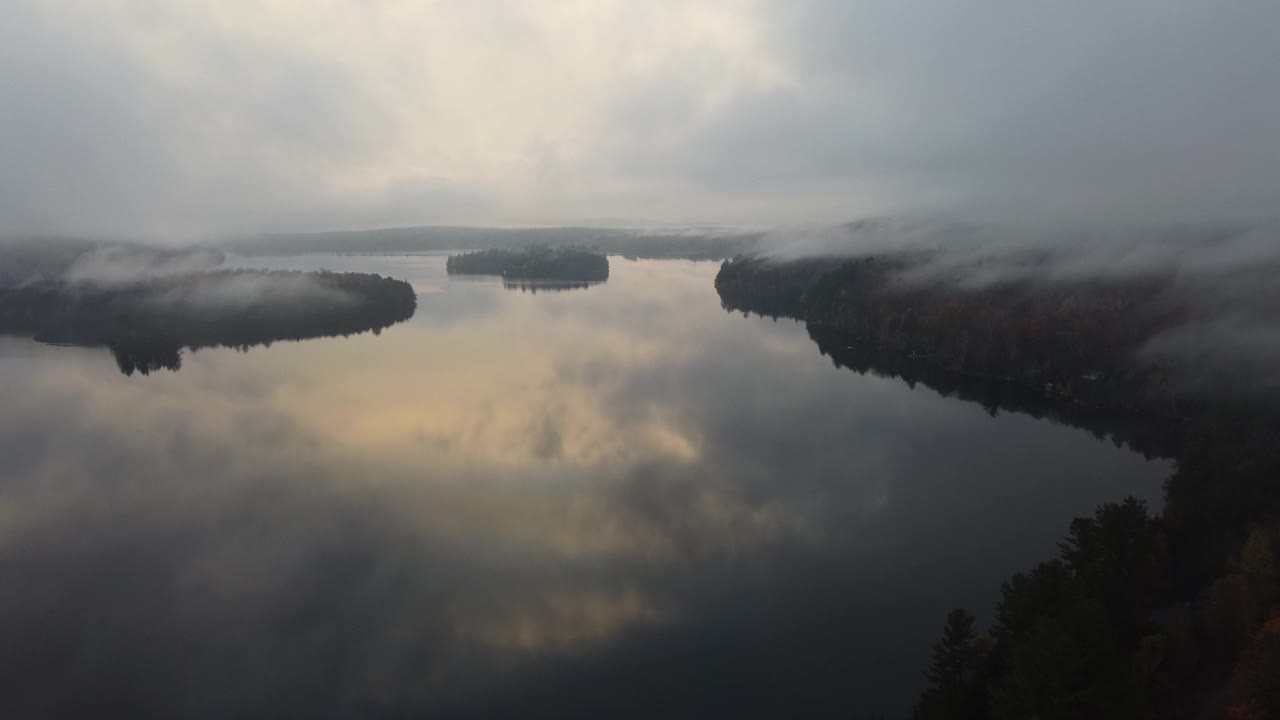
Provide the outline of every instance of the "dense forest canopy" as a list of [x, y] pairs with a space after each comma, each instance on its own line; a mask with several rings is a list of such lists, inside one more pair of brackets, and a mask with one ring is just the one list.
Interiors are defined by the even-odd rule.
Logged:
[[515, 250], [497, 249], [472, 252], [449, 256], [446, 264], [447, 272], [451, 274], [494, 275], [509, 279], [552, 280], [575, 282], [603, 282], [609, 278], [609, 260], [603, 253], [583, 247], [569, 246], [552, 247], [538, 245]]
[[1255, 272], [1216, 281], [1239, 289], [1210, 288], [1171, 272], [1147, 272], [1124, 276], [1049, 279], [1026, 275], [974, 286], [949, 277], [920, 277], [919, 268], [930, 265], [929, 255], [900, 253], [854, 258], [814, 258], [786, 262], [747, 256], [723, 263], [715, 283], [725, 307], [772, 316], [785, 316], [847, 335], [850, 345], [868, 346], [876, 351], [928, 359], [931, 366], [952, 372], [991, 377], [1039, 389], [1051, 386], [1052, 393], [1069, 402], [1127, 408], [1172, 416], [1205, 397], [1253, 393], [1274, 382], [1273, 357], [1260, 342], [1252, 354], [1239, 347], [1253, 325], [1276, 326], [1280, 301], [1277, 284]]
[[[915, 718], [987, 718], [1280, 717], [1280, 588], [1280, 406], [1265, 379], [1202, 361], [1204, 353], [1162, 354], [1148, 352], [1156, 339], [1187, 326], [1213, 325], [1225, 305], [1190, 296], [1174, 276], [1157, 274], [1049, 283], [1020, 278], [973, 287], [906, 281], [923, 256], [902, 254], [859, 258], [811, 258], [786, 262], [745, 256], [724, 263], [715, 282], [725, 310], [802, 320], [819, 349], [840, 366], [921, 383], [943, 394], [982, 403], [990, 411], [1024, 412], [1083, 427], [1149, 454], [1173, 457], [1178, 469], [1165, 483], [1165, 507], [1159, 516], [1134, 499], [1101, 506], [1094, 517], [1073, 521], [1060, 556], [1007, 580], [991, 626], [982, 630], [970, 613], [959, 608], [947, 617]], [[1271, 312], [1265, 302], [1251, 312]]]
[[375, 332], [413, 316], [417, 298], [409, 283], [373, 274], [247, 270], [220, 270], [201, 273], [155, 276], [107, 284], [70, 282], [65, 280], [33, 282], [0, 290], [0, 332], [30, 335], [43, 342], [111, 347], [124, 373], [179, 367], [181, 348], [232, 347], [243, 349], [276, 341]]

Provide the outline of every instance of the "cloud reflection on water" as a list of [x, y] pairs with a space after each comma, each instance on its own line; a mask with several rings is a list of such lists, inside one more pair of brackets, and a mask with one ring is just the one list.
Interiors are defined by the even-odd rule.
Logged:
[[[8, 390], [0, 414], [0, 614], [0, 667], [7, 715], [152, 714], [171, 716], [338, 716], [423, 711], [464, 717], [475, 713], [687, 715], [898, 711], [910, 696], [944, 610], [958, 603], [985, 612], [1003, 576], [1050, 553], [1069, 518], [1131, 491], [1155, 499], [1166, 467], [1098, 442], [1086, 433], [1008, 415], [992, 419], [979, 407], [830, 367], [799, 325], [724, 314], [713, 290], [714, 264], [617, 261], [611, 281], [586, 293], [510, 294], [497, 285], [449, 284], [439, 259], [411, 261], [442, 302], [423, 302], [414, 320], [373, 336], [192, 353], [179, 372], [123, 379], [105, 353], [0, 339], [0, 374]], [[443, 300], [454, 293], [485, 298], [473, 304]]]

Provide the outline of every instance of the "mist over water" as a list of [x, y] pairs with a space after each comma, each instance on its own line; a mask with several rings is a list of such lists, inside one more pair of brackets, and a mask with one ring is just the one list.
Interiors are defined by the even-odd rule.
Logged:
[[499, 279], [462, 281], [445, 276], [443, 256], [229, 258], [230, 265], [379, 272], [408, 280], [419, 295], [415, 317], [374, 335], [185, 353], [180, 371], [122, 377], [105, 349], [49, 347], [19, 338], [0, 338], [0, 458], [0, 677], [8, 678], [0, 709], [10, 717], [72, 715], [225, 717], [722, 716], [863, 716], [908, 708], [945, 610], [962, 604], [984, 614], [1005, 576], [1052, 554], [1070, 518], [1132, 493], [1158, 507], [1169, 462], [1148, 459], [1080, 430], [939, 396], [931, 389], [833, 367], [799, 324], [725, 313], [715, 293], [716, 263], [612, 260], [609, 282], [574, 292], [509, 292]]

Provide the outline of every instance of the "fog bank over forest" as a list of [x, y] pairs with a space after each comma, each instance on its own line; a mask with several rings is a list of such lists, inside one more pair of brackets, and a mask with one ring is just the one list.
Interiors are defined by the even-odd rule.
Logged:
[[1089, 297], [1120, 285], [1144, 289], [1147, 307], [1165, 307], [1181, 320], [1145, 342], [1140, 354], [1147, 360], [1173, 360], [1236, 377], [1254, 387], [1280, 388], [1280, 283], [1280, 221], [1205, 224], [1147, 225], [1113, 223], [1037, 224], [887, 217], [835, 226], [776, 230], [764, 234], [750, 254], [778, 263], [817, 261], [832, 263], [855, 259], [892, 258], [902, 264], [893, 279], [904, 286], [950, 287], [961, 295], [1001, 286], [1075, 290]]
[[920, 258], [908, 279], [951, 282], [970, 287], [1020, 280], [1074, 281], [1100, 277], [1112, 278], [1153, 274], [1172, 274], [1186, 277], [1222, 275], [1280, 262], [1280, 220], [1207, 224], [1165, 224], [984, 221], [901, 217], [865, 219], [841, 225], [779, 228], [763, 233], [752, 253], [783, 261], [816, 257], [859, 257], [882, 254], [911, 254]]

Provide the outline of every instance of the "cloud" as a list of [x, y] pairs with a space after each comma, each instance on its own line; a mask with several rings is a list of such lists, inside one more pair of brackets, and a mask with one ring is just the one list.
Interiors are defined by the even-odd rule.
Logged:
[[545, 223], [620, 217], [665, 221], [788, 223], [924, 210], [1035, 218], [1186, 220], [1271, 214], [1280, 197], [1280, 97], [1270, 90], [1280, 51], [1268, 32], [1280, 19], [1275, 3], [1138, 2], [1116, 7], [1000, 2], [976, 8], [939, 3], [719, 0], [635, 4], [618, 0], [587, 4], [508, 0], [485, 4], [279, 0], [268, 4], [156, 2], [54, 4], [15, 0], [0, 31], [0, 90], [9, 101], [0, 125], [0, 230], [197, 237], [211, 233], [317, 229], [434, 222]]
[[295, 304], [300, 307], [311, 305], [333, 308], [355, 305], [360, 300], [348, 291], [322, 282], [313, 274], [270, 275], [257, 273], [209, 273], [186, 279], [176, 287], [166, 289], [146, 298], [148, 302], [161, 309], [177, 308], [185, 312], [198, 312], [202, 310], [242, 310], [256, 306], [274, 308]]
[[905, 217], [865, 220], [844, 225], [778, 229], [762, 236], [754, 252], [781, 260], [820, 257], [858, 257], [885, 254], [910, 254], [916, 261], [906, 277], [912, 280], [953, 282], [968, 287], [1023, 280], [1074, 282], [1097, 278], [1112, 279], [1155, 275], [1202, 283], [1215, 282], [1222, 287], [1200, 289], [1240, 296], [1240, 290], [1223, 279], [1248, 274], [1251, 285], [1274, 284], [1271, 277], [1257, 269], [1280, 264], [1280, 222], [1167, 225], [1092, 222], [1088, 223], [967, 222], [933, 217]]
[[92, 247], [78, 255], [60, 275], [63, 280], [73, 284], [90, 284], [104, 286], [118, 286], [145, 279], [190, 274], [211, 269], [223, 263], [223, 253], [214, 249], [204, 248], [173, 252], [155, 251], [146, 248], [109, 245], [101, 245]]

